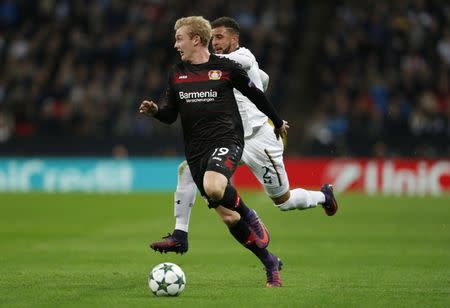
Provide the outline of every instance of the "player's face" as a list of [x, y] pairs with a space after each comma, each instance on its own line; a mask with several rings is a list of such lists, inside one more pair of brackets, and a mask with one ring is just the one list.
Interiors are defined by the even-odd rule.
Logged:
[[227, 54], [233, 51], [232, 48], [233, 37], [233, 36], [226, 28], [222, 26], [223, 27], [219, 27], [212, 29], [212, 47], [214, 51], [214, 53], [219, 54]]
[[192, 60], [192, 57], [195, 49], [194, 47], [198, 38], [195, 37], [191, 39], [188, 33], [188, 29], [187, 26], [182, 26], [176, 31], [174, 48], [180, 53], [181, 59], [182, 61], [186, 61], [188, 62]]

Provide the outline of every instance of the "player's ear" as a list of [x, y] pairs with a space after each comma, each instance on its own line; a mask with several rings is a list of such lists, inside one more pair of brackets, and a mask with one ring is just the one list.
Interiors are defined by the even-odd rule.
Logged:
[[201, 43], [201, 40], [199, 35], [194, 35], [193, 39], [194, 45], [195, 46], [196, 46]]
[[231, 38], [233, 44], [238, 44], [239, 40], [239, 36], [237, 34], [233, 34], [232, 33]]

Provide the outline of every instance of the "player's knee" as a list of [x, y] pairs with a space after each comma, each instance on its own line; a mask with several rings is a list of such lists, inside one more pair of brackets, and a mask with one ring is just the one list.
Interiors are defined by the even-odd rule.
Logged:
[[290, 192], [289, 189], [286, 193], [280, 196], [276, 197], [271, 197], [271, 198], [275, 204], [275, 205], [279, 205], [283, 204], [289, 200], [290, 196]]
[[180, 163], [178, 167], [178, 176], [179, 180], [183, 179], [183, 181], [186, 177], [190, 176], [190, 172], [189, 165], [188, 166], [187, 161], [184, 161]]
[[207, 173], [209, 174], [205, 174], [205, 177], [203, 183], [204, 188], [205, 192], [209, 199], [213, 200], [214, 201], [218, 201], [222, 199], [224, 194], [227, 183], [226, 177], [220, 174], [218, 176], [214, 173]]
[[178, 165], [178, 174], [177, 191], [188, 191], [192, 193], [195, 193], [196, 189], [196, 185], [190, 171], [189, 166], [186, 161], [184, 161]]
[[222, 199], [223, 198], [224, 190], [221, 186], [214, 183], [205, 182], [204, 184], [204, 188], [205, 192], [209, 198], [210, 199], [216, 201], [218, 201]]
[[186, 160], [185, 160], [181, 162], [178, 167], [178, 174], [181, 175], [185, 170], [187, 166], [188, 169], [188, 165]]

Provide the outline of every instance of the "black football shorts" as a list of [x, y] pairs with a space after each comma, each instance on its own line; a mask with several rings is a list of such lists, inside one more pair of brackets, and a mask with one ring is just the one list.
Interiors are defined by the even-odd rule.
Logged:
[[191, 162], [188, 160], [190, 170], [193, 178], [202, 196], [206, 196], [203, 186], [203, 179], [206, 171], [214, 171], [222, 174], [229, 180], [236, 169], [243, 153], [243, 147], [234, 143], [228, 143], [212, 149], [206, 152], [201, 159]]

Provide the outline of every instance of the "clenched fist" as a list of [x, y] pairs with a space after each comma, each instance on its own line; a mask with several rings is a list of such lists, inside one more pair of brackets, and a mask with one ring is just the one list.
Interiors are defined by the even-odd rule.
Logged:
[[158, 109], [158, 108], [157, 104], [152, 101], [150, 101], [144, 100], [141, 104], [139, 108], [139, 112], [148, 116], [152, 116], [157, 113]]

